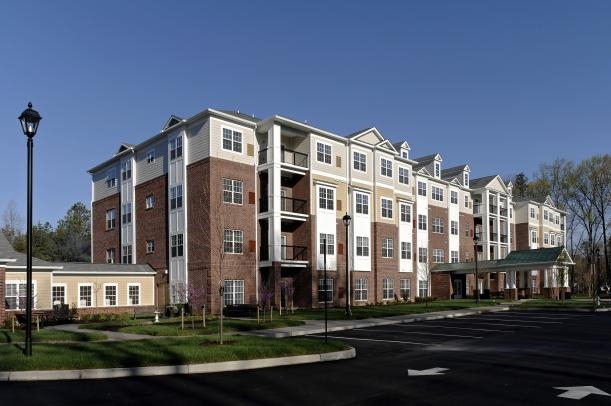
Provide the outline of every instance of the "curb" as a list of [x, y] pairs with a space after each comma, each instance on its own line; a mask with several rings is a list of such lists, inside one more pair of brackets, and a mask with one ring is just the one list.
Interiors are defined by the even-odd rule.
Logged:
[[356, 358], [356, 351], [353, 347], [347, 350], [328, 353], [261, 359], [185, 365], [102, 369], [66, 370], [46, 371], [24, 371], [0, 372], [0, 381], [34, 381], [67, 380], [102, 379], [131, 377], [199, 374], [208, 373], [225, 372], [283, 366], [335, 361]]

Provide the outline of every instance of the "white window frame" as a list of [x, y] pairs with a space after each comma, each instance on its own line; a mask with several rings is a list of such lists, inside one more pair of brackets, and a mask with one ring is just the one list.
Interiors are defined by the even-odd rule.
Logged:
[[384, 278], [383, 281], [383, 292], [382, 299], [385, 300], [390, 300], [394, 299], [394, 280], [391, 278]]
[[324, 252], [325, 244], [326, 242], [327, 254], [329, 257], [335, 255], [335, 234], [319, 233], [319, 254], [324, 256]]
[[146, 157], [146, 163], [148, 164], [152, 164], [154, 163], [156, 158], [154, 149], [152, 149], [148, 151]]
[[442, 218], [437, 217], [433, 217], [432, 220], [432, 233], [441, 234], [445, 233], [444, 232], [444, 223]]
[[[139, 283], [128, 283], [127, 286], [127, 299], [126, 303], [129, 305], [134, 306], [139, 305], [142, 303], [141, 298], [142, 293], [141, 284]], [[131, 288], [137, 288], [137, 303], [133, 303], [132, 299], [133, 299], [134, 296], [131, 291]]]
[[323, 210], [334, 211], [335, 203], [335, 189], [323, 186], [319, 186], [318, 191], [319, 196], [318, 197], [318, 206], [319, 210]]
[[380, 159], [380, 175], [383, 176], [387, 177], [392, 178], [393, 174], [393, 161], [382, 157]]
[[175, 210], [179, 209], [183, 207], [183, 186], [182, 184], [178, 184], [176, 185], [171, 187], [170, 190], [170, 210]]
[[418, 247], [418, 262], [421, 263], [428, 263], [428, 251], [427, 247]]
[[245, 284], [244, 280], [234, 279], [230, 279], [228, 280], [224, 280], [224, 286], [223, 299], [225, 305], [244, 304], [244, 298]]
[[122, 246], [121, 253], [121, 263], [124, 264], [131, 264], [133, 260], [133, 249], [131, 244], [127, 244]]
[[440, 178], [441, 174], [440, 176], [441, 169], [440, 168], [440, 164], [439, 162], [435, 162], [434, 165], [434, 174], [435, 178]]
[[106, 210], [106, 230], [111, 230], [115, 228], [116, 226], [116, 210], [115, 208], [111, 208]]
[[400, 184], [409, 185], [409, 169], [405, 167], [399, 166], [398, 169], [398, 181]]
[[417, 194], [420, 196], [422, 196], [426, 197], [427, 195], [427, 186], [426, 182], [420, 181], [418, 181], [417, 184]]
[[368, 215], [369, 213], [369, 195], [364, 193], [356, 192], [355, 193], [355, 212], [358, 214]]
[[381, 217], [387, 219], [392, 219], [393, 217], [393, 203], [392, 199], [385, 198], [381, 198]]
[[227, 178], [223, 178], [223, 202], [231, 204], [242, 205], [243, 203], [243, 181], [232, 179]]
[[242, 131], [237, 130], [233, 128], [225, 127], [223, 126], [221, 130], [222, 134], [221, 146], [223, 150], [229, 151], [234, 153], [241, 154], [243, 153], [243, 146], [244, 140]]
[[445, 259], [445, 253], [443, 249], [442, 249], [437, 248], [433, 249], [433, 262], [436, 263], [444, 263]]
[[184, 256], [184, 237], [182, 233], [178, 233], [170, 236], [170, 257], [173, 258], [180, 257]]
[[[332, 303], [333, 301], [334, 286], [334, 282], [333, 278], [326, 278], [326, 284], [324, 278], [319, 278], [318, 283], [318, 303], [325, 303], [325, 301], [328, 303]], [[326, 300], [322, 300], [322, 295], [324, 295]], [[323, 289], [326, 287], [326, 290]]]
[[132, 207], [131, 202], [129, 202], [122, 205], [121, 222], [122, 225], [129, 224], [131, 224], [132, 220]]
[[367, 170], [367, 155], [364, 153], [357, 151], [353, 151], [353, 169], [360, 172], [366, 172]]
[[432, 184], [431, 192], [431, 196], [432, 200], [443, 202], [444, 200], [444, 192], [443, 188], [433, 185]]
[[[104, 283], [103, 287], [104, 297], [104, 307], [117, 307], [119, 304], [119, 299], [118, 284], [116, 283]], [[114, 288], [114, 304], [111, 304], [111, 299], [109, 299], [108, 288]]]
[[132, 178], [132, 167], [131, 160], [127, 160], [123, 161], [121, 164], [121, 177], [122, 181], [126, 181]]
[[224, 238], [223, 245], [225, 254], [238, 255], [242, 255], [244, 252], [244, 231], [236, 229], [224, 229]]
[[411, 260], [412, 252], [412, 246], [411, 242], [403, 241], [401, 243], [401, 259], [406, 260]]
[[319, 141], [317, 141], [316, 146], [316, 158], [317, 162], [328, 165], [332, 165], [332, 145]]
[[421, 230], [426, 231], [427, 229], [427, 215], [418, 214], [418, 230]]
[[56, 305], [54, 299], [56, 298], [54, 289], [56, 288], [60, 288], [63, 290], [63, 294], [60, 300], [60, 301], [59, 305], [63, 305], [67, 303], [67, 284], [63, 283], [54, 283], [52, 284], [51, 295], [51, 305], [54, 306]]
[[113, 246], [113, 248], [107, 248], [106, 251], [106, 263], [108, 264], [112, 264], [116, 263], [116, 250]]
[[451, 255], [450, 262], [453, 263], [458, 263], [459, 261], [459, 251], [455, 250], [451, 250]]
[[169, 141], [170, 157], [170, 161], [173, 161], [182, 157], [183, 153], [183, 149], [182, 136], [178, 136]]
[[369, 257], [369, 237], [365, 236], [356, 236], [356, 251], [355, 249], [356, 256], [361, 257]]
[[112, 188], [116, 187], [116, 169], [111, 169], [106, 172], [106, 178], [105, 183], [107, 188]]
[[388, 237], [384, 237], [382, 240], [382, 247], [381, 254], [382, 258], [393, 258], [394, 256], [394, 243], [393, 239]]
[[427, 297], [428, 295], [428, 280], [419, 280], [418, 283], [418, 293], [419, 297]]
[[400, 221], [402, 222], [411, 223], [411, 219], [412, 209], [411, 205], [403, 203], [400, 203]]
[[400, 296], [403, 300], [407, 301], [411, 299], [411, 279], [407, 278], [402, 278], [404, 279], [400, 279]]
[[367, 301], [368, 299], [368, 279], [366, 278], [356, 278], [355, 281], [354, 300], [357, 301]]
[[[94, 307], [95, 301], [95, 292], [93, 288], [93, 284], [91, 283], [79, 283], [77, 287], [78, 291], [77, 293], [78, 295], [78, 300], [77, 307], [80, 308], [89, 308]], [[83, 304], [83, 300], [84, 300], [82, 295], [81, 288], [89, 288], [90, 298], [90, 302], [88, 306], [85, 302], [85, 304]]]
[[451, 190], [450, 193], [450, 203], [453, 204], [458, 204], [458, 192], [454, 190]]
[[[23, 280], [6, 280], [4, 288], [5, 300], [7, 304], [9, 298], [15, 298], [15, 308], [6, 308], [6, 310], [17, 310], [26, 309], [27, 303], [27, 281]], [[34, 279], [32, 282], [32, 294], [33, 308], [36, 309], [37, 307], [36, 302], [37, 304], [36, 296], [37, 298], [37, 283]], [[9, 289], [8, 285], [16, 285], [16, 296], [8, 293]], [[21, 295], [23, 290], [23, 296]], [[23, 300], [23, 303], [20, 302]]]
[[153, 239], [150, 239], [146, 240], [146, 253], [149, 254], [154, 253], [155, 251], [155, 240]]
[[450, 231], [451, 235], [458, 235], [459, 231], [459, 225], [458, 221], [452, 220], [450, 222]]

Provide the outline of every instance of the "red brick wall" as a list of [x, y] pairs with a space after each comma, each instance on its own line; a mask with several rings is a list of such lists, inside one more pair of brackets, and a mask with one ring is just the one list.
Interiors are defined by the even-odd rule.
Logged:
[[528, 223], [521, 223], [515, 225], [515, 235], [514, 233], [515, 250], [526, 250], [530, 248], [530, 234], [529, 227]]
[[[450, 222], [448, 216], [448, 209], [431, 205], [429, 208], [429, 225], [428, 223], [429, 231], [429, 247], [428, 251], [429, 257], [429, 264], [434, 264], [433, 259], [433, 249], [442, 249], [444, 254], [444, 258], [443, 262], [450, 262], [450, 255], [448, 241], [449, 243], [450, 227]], [[433, 232], [433, 218], [440, 218], [443, 225], [443, 233], [439, 233]]]
[[[167, 248], [168, 244], [167, 227], [167, 177], [165, 175], [135, 186], [135, 206], [136, 246], [136, 253], [137, 263], [142, 264], [148, 264], [156, 270], [165, 270], [168, 266], [168, 257]], [[154, 240], [155, 244], [155, 249], [153, 253], [146, 253], [146, 244], [147, 240]], [[151, 209], [146, 209], [146, 197], [153, 194], [155, 201], [154, 205]]]
[[[372, 257], [372, 261], [374, 273], [374, 286], [369, 285], [369, 295], [373, 294], [372, 299], [376, 302], [381, 302], [383, 297], [383, 279], [388, 278], [392, 278], [395, 293], [399, 296], [400, 278], [399, 271], [400, 245], [398, 232], [398, 228], [392, 224], [373, 222], [372, 243], [373, 250]], [[382, 258], [382, 242], [384, 238], [389, 238], [393, 239], [393, 258]]]
[[[115, 248], [115, 262], [120, 264], [121, 256], [120, 225], [120, 194], [115, 194], [104, 199], [92, 203], [92, 259], [94, 263], [106, 263], [106, 249]], [[106, 230], [106, 211], [112, 208], [116, 209], [115, 227], [110, 230]]]
[[[256, 295], [257, 247], [251, 251], [251, 241], [256, 241], [257, 229], [257, 203], [249, 203], [248, 194], [256, 191], [256, 174], [252, 166], [213, 158], [209, 158], [187, 166], [189, 216], [188, 221], [189, 279], [207, 293], [207, 304], [214, 313], [220, 310], [220, 296], [218, 292], [220, 278], [244, 280], [244, 303], [256, 303]], [[224, 228], [244, 231], [244, 254], [222, 254]], [[223, 177], [243, 181], [243, 205], [223, 203]]]

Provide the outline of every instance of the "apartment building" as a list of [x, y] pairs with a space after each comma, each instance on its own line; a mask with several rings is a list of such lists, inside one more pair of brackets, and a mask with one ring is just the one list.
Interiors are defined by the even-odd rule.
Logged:
[[[531, 250], [564, 246], [566, 242], [566, 212], [557, 208], [551, 198], [549, 196], [540, 199], [530, 198], [514, 198], [516, 250]], [[525, 297], [531, 294], [541, 293], [547, 297], [556, 297], [561, 293], [568, 290], [569, 282], [567, 271], [554, 267], [540, 273], [536, 271], [526, 271], [518, 272], [510, 282], [517, 290], [519, 296]]]
[[[353, 305], [413, 299], [432, 295], [440, 297], [467, 297], [476, 281], [469, 274], [457, 275], [432, 283], [431, 270], [437, 264], [470, 262], [474, 257], [473, 231], [482, 236], [481, 257], [500, 258], [511, 249], [511, 190], [497, 177], [473, 184], [467, 164], [444, 170], [442, 156], [436, 153], [412, 160], [408, 142], [391, 143], [374, 127], [343, 136], [280, 115], [261, 119], [236, 112], [208, 109], [187, 119], [172, 116], [157, 134], [136, 145], [122, 144], [114, 156], [89, 170], [92, 177], [92, 262], [147, 264], [157, 272], [155, 303], [159, 306], [187, 301], [199, 295], [214, 313], [224, 304], [263, 303], [301, 307], [320, 307], [326, 302], [341, 306], [349, 299]], [[489, 277], [479, 286], [484, 292], [496, 283], [498, 291], [502, 282]], [[347, 228], [341, 219], [348, 214], [351, 223]]]

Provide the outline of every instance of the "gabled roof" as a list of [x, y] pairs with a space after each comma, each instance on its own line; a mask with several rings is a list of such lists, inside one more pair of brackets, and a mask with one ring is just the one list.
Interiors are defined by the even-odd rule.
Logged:
[[398, 154], [398, 151], [397, 151], [389, 140], [385, 140], [381, 142], [377, 144], [376, 143], [376, 148], [386, 150], [395, 154]]
[[470, 172], [469, 166], [465, 164], [451, 168], [445, 169], [441, 171], [441, 179], [448, 181], [453, 181], [455, 178], [461, 185], [463, 181], [463, 176], [464, 172]]
[[409, 145], [406, 141], [401, 141], [403, 142], [400, 142], [393, 144], [393, 147], [398, 150], [403, 149], [411, 150], [410, 146]]
[[418, 158], [412, 159], [418, 163], [414, 166], [414, 169], [423, 168], [421, 167], [427, 166], [434, 162], [435, 161], [442, 161], [441, 155], [437, 153], [429, 155]]
[[477, 189], [486, 187], [491, 181], [495, 179], [497, 175], [492, 175], [490, 176], [482, 177], [470, 180], [470, 185], [471, 189]]
[[[16, 251], [12, 246], [4, 234], [0, 231], [0, 258], [5, 259], [11, 260], [6, 268], [19, 267], [27, 267], [27, 258], [26, 254]], [[33, 257], [32, 258], [32, 266], [39, 267], [56, 268], [58, 265]]]
[[185, 121], [185, 120], [177, 116], [173, 115], [170, 116], [170, 117], [165, 123], [162, 128], [162, 132], [176, 125]]
[[115, 154], [115, 156], [119, 155], [125, 151], [132, 150], [134, 149], [134, 144], [124, 143], [122, 143], [119, 148]]
[[[347, 136], [348, 139], [356, 141], [360, 140], [367, 143], [372, 145], [376, 145], [381, 142], [384, 141], [384, 137], [382, 135], [376, 127], [369, 127], [353, 133]], [[366, 140], [363, 141], [362, 138], [363, 138], [370, 134], [373, 134], [377, 142], [372, 143]]]
[[[508, 254], [506, 258], [498, 260], [480, 261], [477, 262], [478, 270], [484, 272], [490, 272], [494, 273], [512, 271], [545, 269], [557, 266], [562, 266], [575, 265], [565, 247], [560, 247], [542, 248], [538, 249], [528, 250], [513, 251]], [[458, 274], [473, 273], [475, 270], [475, 262], [464, 262], [460, 263], [453, 263], [435, 264], [430, 272], [452, 272]]]

